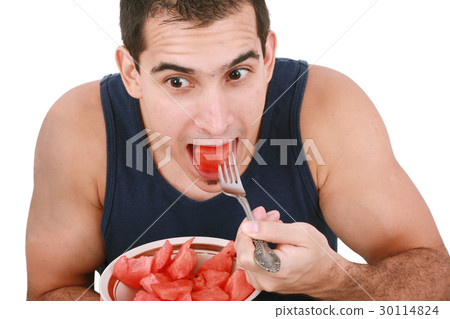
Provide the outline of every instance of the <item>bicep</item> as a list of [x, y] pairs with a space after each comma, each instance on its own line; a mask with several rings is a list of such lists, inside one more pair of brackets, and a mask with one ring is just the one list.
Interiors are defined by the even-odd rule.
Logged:
[[101, 208], [97, 201], [97, 188], [95, 179], [88, 177], [90, 169], [83, 159], [78, 146], [81, 140], [70, 122], [69, 116], [61, 116], [57, 109], [50, 112], [43, 124], [36, 148], [35, 164], [34, 189], [27, 225], [26, 248], [28, 283], [30, 298], [36, 298], [49, 291], [66, 286], [88, 286], [92, 280], [93, 272], [104, 260], [103, 242], [100, 230]]
[[371, 165], [367, 163], [365, 168], [360, 170], [354, 170], [352, 176], [346, 176], [344, 171], [333, 176], [330, 176], [320, 194], [320, 204], [327, 222], [340, 239], [369, 262], [375, 261], [410, 249], [426, 247], [431, 248], [439, 248], [442, 243], [435, 224], [427, 206], [417, 189], [406, 174], [396, 162], [382, 165]]
[[397, 162], [392, 151], [387, 132], [382, 120], [372, 103], [362, 90], [349, 79], [337, 74], [327, 85], [327, 89], [335, 92], [321, 102], [326, 105], [319, 110], [321, 122], [315, 132], [316, 141], [327, 165], [318, 168], [319, 179], [323, 181], [319, 188], [319, 201], [327, 223], [340, 239], [370, 263], [388, 256], [410, 249], [422, 247], [436, 247], [442, 244], [438, 231], [427, 205], [410, 179]]

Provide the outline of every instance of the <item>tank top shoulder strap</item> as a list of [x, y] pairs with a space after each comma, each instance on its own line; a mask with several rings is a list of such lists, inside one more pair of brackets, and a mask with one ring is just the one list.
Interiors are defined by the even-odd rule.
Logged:
[[125, 163], [126, 159], [122, 158], [124, 153], [119, 148], [125, 149], [125, 144], [126, 140], [133, 136], [136, 136], [143, 127], [140, 112], [139, 101], [130, 96], [127, 92], [119, 73], [104, 76], [100, 84], [100, 90], [101, 100], [105, 123], [107, 141], [107, 175], [105, 195], [101, 227], [103, 233], [107, 226], [114, 199], [117, 179], [117, 175], [120, 169], [117, 163]]
[[287, 161], [291, 164], [296, 166], [300, 175], [302, 182], [302, 187], [307, 194], [307, 198], [314, 209], [319, 218], [324, 221], [322, 213], [319, 206], [318, 193], [307, 162], [302, 140], [300, 125], [300, 114], [307, 83], [309, 71], [309, 66], [307, 62], [302, 60], [295, 60], [283, 58], [277, 58], [273, 76], [267, 93], [266, 104], [263, 118], [261, 124], [261, 138], [274, 140], [278, 139], [289, 140], [288, 143]]

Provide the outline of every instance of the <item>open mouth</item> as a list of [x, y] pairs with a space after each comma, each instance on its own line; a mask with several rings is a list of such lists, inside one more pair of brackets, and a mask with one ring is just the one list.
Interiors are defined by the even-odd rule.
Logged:
[[187, 148], [193, 164], [198, 174], [202, 177], [208, 180], [218, 180], [218, 166], [223, 164], [231, 153], [236, 151], [238, 138], [230, 140], [217, 140], [211, 141], [201, 140], [205, 143], [198, 143], [188, 144]]

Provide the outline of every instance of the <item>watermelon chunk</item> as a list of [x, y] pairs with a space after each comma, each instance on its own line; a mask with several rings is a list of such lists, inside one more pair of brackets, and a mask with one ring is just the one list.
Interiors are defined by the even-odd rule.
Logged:
[[204, 278], [206, 282], [206, 286], [208, 287], [217, 286], [222, 286], [226, 283], [230, 276], [230, 273], [225, 271], [220, 271], [212, 269], [208, 269], [201, 272], [201, 273]]
[[170, 263], [171, 256], [173, 253], [173, 245], [167, 240], [166, 240], [163, 246], [157, 251], [155, 255], [154, 254], [155, 258], [152, 268], [152, 272], [157, 272], [161, 271], [164, 267]]
[[117, 260], [117, 261], [114, 266], [113, 272], [112, 276], [114, 276], [120, 280], [122, 281], [122, 278], [126, 277], [128, 272], [128, 260], [126, 256], [124, 255]]
[[192, 275], [188, 278], [193, 282], [193, 291], [197, 291], [206, 288], [206, 281], [203, 275], [203, 273], [197, 273]]
[[219, 253], [220, 254], [224, 254], [229, 256], [232, 257], [236, 256], [236, 251], [234, 247], [234, 241], [232, 240], [230, 240], [227, 244]]
[[198, 260], [198, 256], [194, 250], [190, 248], [192, 242], [195, 238], [191, 238], [191, 239], [187, 241], [181, 246], [180, 250], [175, 257], [173, 261], [167, 269], [167, 273], [175, 280], [185, 278], [187, 278], [191, 272], [192, 272], [196, 265]]
[[151, 273], [150, 275], [145, 277], [140, 280], [140, 285], [148, 292], [153, 292], [153, 290], [151, 287], [151, 285], [159, 283], [169, 282], [172, 281], [172, 280], [169, 275], [168, 275], [164, 273]]
[[190, 292], [179, 296], [180, 297], [177, 297], [176, 301], [192, 301], [192, 297]]
[[142, 290], [139, 290], [136, 294], [134, 301], [161, 301], [161, 299], [152, 293]]
[[230, 296], [223, 290], [219, 287], [218, 286], [214, 286], [210, 288], [206, 288], [198, 291], [191, 292], [192, 300], [197, 301], [226, 301], [230, 299]]
[[199, 170], [206, 172], [212, 172], [217, 173], [219, 164], [223, 164], [224, 161], [228, 158], [228, 154], [230, 150], [230, 144], [223, 144], [225, 145], [218, 146], [198, 145], [194, 145], [193, 149], [193, 153], [195, 164]]
[[230, 273], [232, 268], [233, 258], [236, 254], [234, 247], [234, 241], [230, 241], [219, 253], [208, 260], [199, 268], [198, 273], [206, 270], [210, 270], [223, 271]]
[[197, 273], [192, 274], [198, 261], [198, 257], [196, 253], [191, 247], [194, 237], [184, 243], [172, 262], [173, 247], [168, 240], [154, 256], [143, 256], [135, 258], [120, 257], [114, 266], [113, 275], [126, 285], [133, 288], [140, 289], [133, 299], [138, 301], [149, 300], [187, 301], [194, 300], [244, 300], [255, 290], [246, 280], [245, 273], [242, 269], [238, 269], [230, 276], [233, 260], [235, 255], [234, 242], [230, 241], [219, 253], [211, 258], [202, 265]]
[[254, 291], [254, 287], [247, 282], [245, 273], [243, 269], [237, 269], [230, 277], [225, 285], [224, 290], [226, 292], [230, 295], [230, 300], [234, 301], [239, 300], [239, 301], [244, 300]]
[[186, 294], [191, 292], [193, 284], [190, 280], [185, 279], [182, 279], [171, 282], [152, 284], [152, 289], [157, 296], [164, 300], [174, 301]]
[[153, 262], [154, 256], [142, 256], [138, 258], [127, 258], [125, 255], [120, 257], [116, 263], [113, 271], [113, 275], [126, 285], [133, 288], [140, 288], [140, 280], [150, 274], [151, 268]]

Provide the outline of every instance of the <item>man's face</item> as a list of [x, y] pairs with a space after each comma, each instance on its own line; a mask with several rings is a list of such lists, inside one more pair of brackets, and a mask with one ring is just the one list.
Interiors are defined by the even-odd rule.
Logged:
[[[170, 141], [153, 153], [156, 166], [166, 155], [165, 147], [170, 146], [171, 162], [158, 169], [168, 182], [180, 190], [197, 180], [196, 187], [199, 191], [214, 193], [221, 190], [218, 184], [217, 164], [226, 157], [230, 150], [234, 150], [239, 164], [250, 154], [242, 141], [246, 138], [252, 145], [256, 144], [262, 112], [264, 107], [267, 86], [272, 74], [275, 40], [272, 34], [273, 48], [269, 48], [265, 59], [262, 55], [261, 43], [257, 33], [255, 14], [252, 6], [243, 5], [240, 12], [207, 27], [195, 28], [188, 22], [161, 23], [168, 16], [159, 16], [149, 19], [145, 28], [147, 48], [140, 56], [141, 69], [139, 79], [142, 95], [140, 99], [141, 109], [145, 127], [170, 137]], [[240, 166], [241, 173], [246, 167]]]

